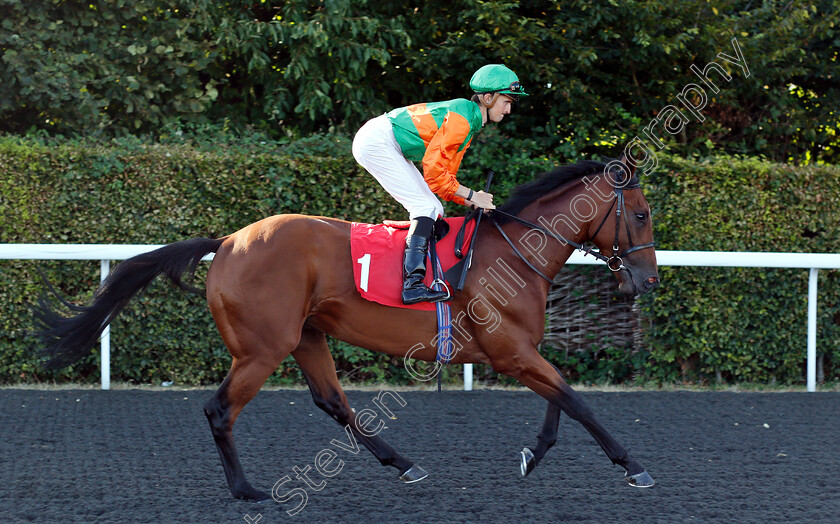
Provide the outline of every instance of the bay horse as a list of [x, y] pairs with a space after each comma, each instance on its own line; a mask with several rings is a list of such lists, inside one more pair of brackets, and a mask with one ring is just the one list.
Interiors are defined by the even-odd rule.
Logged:
[[[64, 318], [43, 297], [36, 311], [48, 367], [55, 368], [70, 364], [88, 353], [104, 329], [135, 295], [162, 273], [183, 289], [193, 289], [180, 279], [189, 269], [192, 273], [204, 255], [215, 253], [206, 278], [206, 298], [219, 332], [233, 359], [226, 378], [204, 407], [232, 496], [236, 498], [263, 501], [272, 497], [247, 482], [231, 432], [240, 412], [289, 353], [301, 368], [316, 405], [351, 432], [383, 465], [396, 467], [403, 482], [418, 482], [428, 474], [359, 422], [340, 386], [326, 336], [391, 356], [406, 357], [434, 363], [437, 349], [416, 344], [434, 339], [437, 331], [435, 312], [383, 306], [363, 299], [355, 287], [350, 252], [350, 222], [331, 218], [286, 214], [265, 218], [223, 238], [193, 238], [124, 260], [107, 277], [88, 306], [70, 305], [76, 314]], [[612, 462], [625, 468], [625, 477], [632, 486], [649, 487], [655, 482], [595, 418], [592, 411], [555, 368], [538, 353], [537, 347], [543, 337], [546, 302], [552, 281], [575, 249], [590, 241], [617, 278], [620, 292], [630, 295], [644, 293], [659, 284], [649, 207], [631, 164], [623, 159], [608, 163], [588, 161], [561, 167], [517, 188], [509, 200], [488, 215], [478, 228], [471, 268], [463, 289], [451, 301], [457, 346], [451, 364], [487, 363], [497, 372], [510, 376], [549, 401], [546, 417], [534, 451], [526, 448], [521, 451], [521, 474], [529, 475], [556, 440], [561, 411], [583, 425]], [[499, 316], [490, 326], [487, 320], [491, 309]], [[496, 287], [489, 285], [488, 275], [497, 277]]]

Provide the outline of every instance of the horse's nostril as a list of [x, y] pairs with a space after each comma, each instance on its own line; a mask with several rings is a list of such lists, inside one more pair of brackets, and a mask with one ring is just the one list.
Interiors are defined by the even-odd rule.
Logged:
[[659, 285], [660, 282], [658, 277], [654, 276], [650, 276], [646, 281], [646, 285], [647, 283], [648, 287], [653, 287]]

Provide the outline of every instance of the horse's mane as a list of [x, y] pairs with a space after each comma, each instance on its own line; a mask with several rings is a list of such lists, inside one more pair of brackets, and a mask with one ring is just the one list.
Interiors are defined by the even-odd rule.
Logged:
[[[512, 215], [517, 215], [526, 207], [538, 199], [555, 190], [559, 187], [571, 181], [576, 180], [585, 176], [603, 172], [607, 163], [591, 160], [585, 160], [575, 164], [563, 166], [542, 174], [534, 181], [517, 186], [513, 191], [511, 197], [504, 203], [498, 207], [499, 210]], [[497, 214], [493, 216], [497, 222], [503, 223], [508, 220], [504, 216]]]

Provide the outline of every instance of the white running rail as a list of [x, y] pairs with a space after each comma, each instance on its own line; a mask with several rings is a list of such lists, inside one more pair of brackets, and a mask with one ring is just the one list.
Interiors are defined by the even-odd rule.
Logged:
[[[840, 254], [785, 253], [769, 252], [719, 252], [697, 251], [656, 251], [658, 265], [663, 266], [784, 268], [809, 269], [807, 337], [806, 343], [807, 367], [807, 388], [810, 393], [816, 391], [817, 292], [819, 269], [840, 269]], [[0, 244], [0, 259], [55, 260], [100, 260], [102, 280], [108, 275], [111, 261], [124, 259], [162, 247], [162, 245], [113, 245], [91, 244]], [[110, 389], [110, 332], [108, 327], [103, 334], [101, 340], [101, 389]], [[603, 263], [576, 251], [567, 263], [595, 265]], [[464, 364], [464, 390], [472, 390], [472, 364]], [[212, 255], [208, 255], [202, 260], [212, 260]]]

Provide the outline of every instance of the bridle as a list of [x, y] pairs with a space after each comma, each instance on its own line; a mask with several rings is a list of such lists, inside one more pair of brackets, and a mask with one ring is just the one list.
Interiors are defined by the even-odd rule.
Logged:
[[[623, 263], [623, 258], [629, 254], [640, 250], [655, 247], [655, 242], [650, 242], [634, 246], [626, 214], [624, 190], [640, 189], [641, 185], [637, 177], [633, 177], [625, 187], [614, 184], [615, 197], [609, 209], [591, 238], [595, 238], [603, 227], [614, 208], [616, 221], [615, 234], [612, 255], [608, 257], [601, 253], [574, 241], [566, 238], [537, 224], [532, 223], [517, 216], [497, 209], [492, 211], [493, 214], [498, 214], [532, 229], [538, 230], [564, 244], [570, 245], [574, 248], [605, 262], [611, 271], [617, 272], [623, 269], [630, 270]], [[497, 220], [493, 220], [493, 223], [516, 254], [533, 270], [550, 283], [554, 282], [529, 261], [525, 257], [516, 247], [499, 224]], [[619, 240], [621, 219], [623, 214], [625, 218], [625, 226], [629, 244], [628, 248], [620, 252]], [[618, 182], [618, 173], [615, 180]]]
[[[595, 238], [603, 227], [613, 207], [616, 207], [616, 221], [615, 234], [613, 246], [613, 255], [606, 260], [608, 266], [611, 271], [616, 272], [625, 267], [622, 258], [631, 253], [644, 249], [655, 247], [655, 242], [650, 242], [636, 246], [633, 242], [625, 206], [624, 189], [640, 189], [641, 185], [638, 179], [634, 177], [627, 186], [619, 187], [615, 186], [615, 198], [604, 218], [592, 237]], [[622, 214], [625, 218], [624, 222], [629, 244], [627, 249], [619, 253], [619, 243], [620, 223]]]

